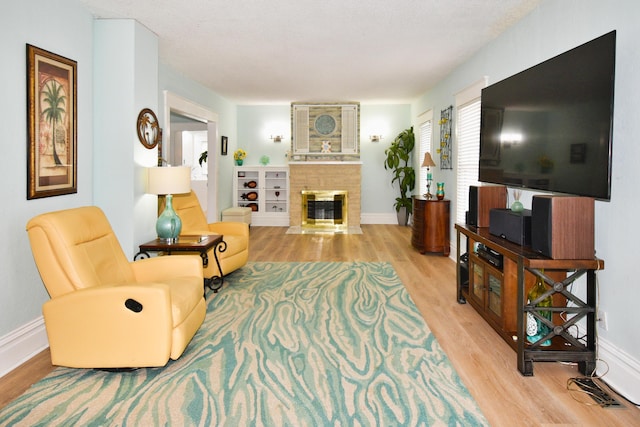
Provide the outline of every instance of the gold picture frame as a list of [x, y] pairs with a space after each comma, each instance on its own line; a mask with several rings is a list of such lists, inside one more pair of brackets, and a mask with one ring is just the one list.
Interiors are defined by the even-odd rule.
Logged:
[[28, 119], [27, 199], [31, 199], [77, 193], [77, 62], [31, 45], [27, 44], [27, 103]]

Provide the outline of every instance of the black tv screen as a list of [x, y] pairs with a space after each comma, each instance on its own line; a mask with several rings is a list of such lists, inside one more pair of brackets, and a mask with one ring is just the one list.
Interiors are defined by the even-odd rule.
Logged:
[[611, 195], [611, 171], [616, 32], [613, 31], [600, 37], [483, 89], [481, 100], [481, 120], [479, 181], [609, 200]]

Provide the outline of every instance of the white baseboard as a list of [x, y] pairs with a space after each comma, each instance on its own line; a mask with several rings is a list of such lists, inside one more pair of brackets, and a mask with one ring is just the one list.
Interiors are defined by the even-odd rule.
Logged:
[[[361, 213], [361, 224], [398, 224], [397, 215], [393, 213]], [[272, 217], [253, 217], [251, 226], [289, 226], [290, 224], [289, 217], [276, 216]]]
[[626, 398], [634, 402], [640, 402], [640, 362], [634, 359], [622, 350], [617, 348], [607, 341], [598, 337], [598, 352], [597, 375], [605, 375], [601, 378], [616, 391]]
[[397, 215], [393, 213], [361, 213], [361, 224], [398, 224]]
[[44, 318], [41, 316], [27, 324], [0, 338], [0, 377], [5, 375], [33, 357], [45, 349], [49, 346], [44, 323]]
[[272, 216], [263, 214], [261, 217], [253, 216], [251, 222], [250, 226], [289, 226], [290, 221], [288, 216], [276, 215], [278, 214]]

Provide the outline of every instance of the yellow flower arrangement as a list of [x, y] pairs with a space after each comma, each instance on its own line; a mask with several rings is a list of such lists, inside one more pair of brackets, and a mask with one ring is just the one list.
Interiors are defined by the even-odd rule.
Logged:
[[538, 158], [538, 163], [540, 167], [542, 173], [546, 173], [550, 172], [553, 168], [554, 164], [553, 160], [548, 156], [546, 155], [542, 155], [542, 156]]
[[247, 154], [243, 149], [237, 149], [234, 153], [234, 160], [243, 160], [246, 158]]

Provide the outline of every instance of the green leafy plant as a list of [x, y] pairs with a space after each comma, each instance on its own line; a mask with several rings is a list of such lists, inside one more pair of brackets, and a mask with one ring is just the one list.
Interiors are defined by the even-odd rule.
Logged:
[[397, 182], [399, 187], [400, 195], [394, 204], [396, 211], [400, 211], [401, 207], [405, 207], [409, 213], [412, 212], [412, 199], [411, 194], [415, 187], [415, 171], [412, 165], [412, 155], [415, 144], [415, 136], [413, 130], [413, 126], [402, 131], [385, 151], [386, 157], [384, 163], [385, 169], [393, 172], [392, 184]]
[[208, 157], [208, 151], [203, 151], [200, 156], [198, 161], [200, 166], [202, 166], [202, 163], [207, 161]]

